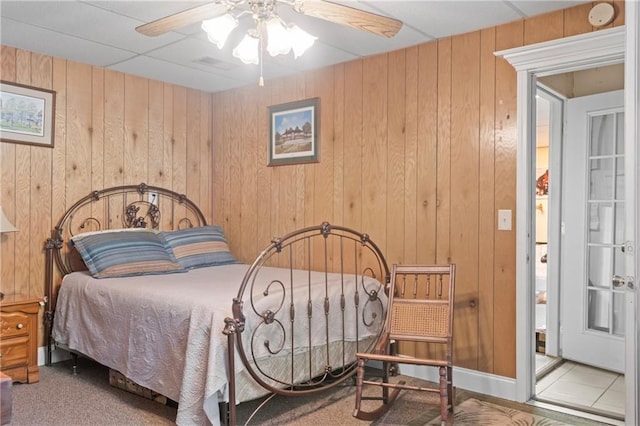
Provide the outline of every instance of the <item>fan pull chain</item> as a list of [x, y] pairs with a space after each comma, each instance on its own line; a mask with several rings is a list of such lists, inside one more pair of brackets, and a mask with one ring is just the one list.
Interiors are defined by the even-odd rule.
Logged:
[[261, 35], [259, 40], [260, 50], [260, 70], [259, 87], [264, 87], [263, 70], [263, 38]]

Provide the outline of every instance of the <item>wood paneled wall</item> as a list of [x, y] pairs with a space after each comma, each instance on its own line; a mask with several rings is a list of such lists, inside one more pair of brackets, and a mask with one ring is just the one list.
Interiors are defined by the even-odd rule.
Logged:
[[[587, 19], [592, 3], [573, 8], [338, 65], [286, 79], [268, 81], [264, 87], [249, 87], [213, 95], [214, 169], [214, 220], [224, 226], [233, 251], [244, 261], [250, 261], [275, 236], [282, 235], [298, 227], [316, 225], [325, 220], [367, 232], [382, 249], [389, 263], [455, 262], [458, 266], [455, 330], [455, 365], [515, 378], [515, 231], [497, 231], [497, 209], [512, 209], [515, 222], [516, 192], [516, 73], [506, 61], [493, 55], [495, 51], [592, 31]], [[319, 119], [320, 163], [267, 167], [268, 119], [267, 106], [314, 97], [320, 97]], [[619, 14], [612, 26], [624, 24], [624, 2], [614, 2]]]
[[[515, 73], [507, 63], [492, 56], [498, 50], [594, 30], [586, 20], [591, 4], [339, 65], [290, 78], [267, 82], [264, 88], [252, 87], [211, 95], [186, 88], [0, 45], [0, 79], [56, 90], [55, 145], [53, 149], [0, 142], [0, 206], [20, 231], [0, 236], [0, 292], [44, 296], [44, 242], [58, 219], [73, 201], [97, 188], [145, 182], [185, 193], [200, 205], [208, 219], [222, 224], [239, 259], [250, 261], [275, 236], [326, 220], [365, 231], [381, 246], [390, 263], [456, 262], [458, 266], [456, 333], [456, 365], [515, 378], [515, 232], [496, 231], [496, 209], [515, 209], [516, 97]], [[268, 105], [313, 97], [320, 97], [320, 163], [267, 168]], [[612, 26], [623, 24], [624, 2], [614, 2], [619, 14]]]
[[[211, 94], [78, 63], [3, 46], [0, 51], [1, 80], [56, 90], [55, 127], [55, 144], [52, 148], [0, 142], [0, 206], [20, 232], [0, 235], [0, 291], [7, 293], [20, 293], [30, 296], [43, 296], [45, 292], [45, 259], [44, 244], [55, 225], [67, 208], [90, 191], [112, 186], [144, 183], [165, 187], [186, 195], [199, 204], [208, 220], [212, 220], [212, 103]], [[42, 331], [39, 339], [43, 345]]]

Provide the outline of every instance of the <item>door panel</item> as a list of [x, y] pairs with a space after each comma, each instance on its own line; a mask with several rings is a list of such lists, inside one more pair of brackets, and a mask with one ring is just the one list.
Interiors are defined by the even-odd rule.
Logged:
[[615, 277], [625, 277], [624, 230], [625, 214], [624, 177], [623, 91], [607, 93], [571, 99], [567, 103], [567, 136], [563, 158], [563, 197], [561, 258], [561, 354], [563, 358], [624, 373], [624, 348], [625, 316], [624, 289], [614, 285]]

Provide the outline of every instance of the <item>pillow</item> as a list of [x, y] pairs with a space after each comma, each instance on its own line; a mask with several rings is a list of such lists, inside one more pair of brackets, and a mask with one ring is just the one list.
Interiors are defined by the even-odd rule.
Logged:
[[165, 239], [161, 234], [153, 231], [125, 232], [116, 230], [96, 233], [79, 234], [71, 238], [71, 242], [78, 250], [91, 275], [97, 278], [129, 276], [173, 272], [183, 272], [184, 270], [177, 261]]
[[211, 225], [209, 226], [195, 227], [172, 231], [162, 232], [179, 263], [186, 269], [237, 263], [237, 261], [231, 253], [226, 239], [220, 226]]

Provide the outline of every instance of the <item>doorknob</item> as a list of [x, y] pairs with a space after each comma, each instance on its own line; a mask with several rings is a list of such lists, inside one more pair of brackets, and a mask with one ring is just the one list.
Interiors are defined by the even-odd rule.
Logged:
[[614, 287], [618, 288], [622, 287], [626, 284], [629, 289], [634, 289], [634, 282], [633, 277], [624, 277], [616, 275], [615, 274], [612, 278], [612, 283]]

